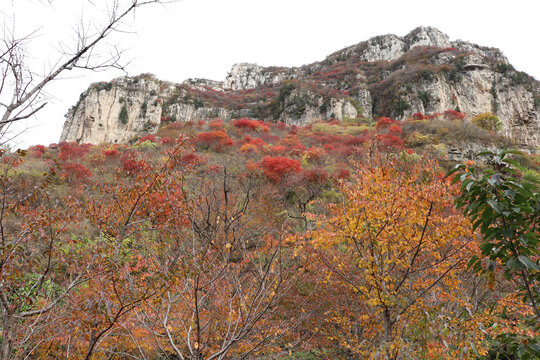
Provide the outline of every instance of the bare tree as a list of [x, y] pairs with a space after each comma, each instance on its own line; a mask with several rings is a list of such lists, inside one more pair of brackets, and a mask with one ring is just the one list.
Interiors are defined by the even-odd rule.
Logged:
[[[6, 126], [11, 123], [30, 118], [46, 106], [47, 97], [44, 92], [50, 83], [66, 71], [74, 69], [99, 70], [114, 68], [123, 69], [124, 67], [120, 62], [122, 51], [113, 46], [106, 57], [97, 49], [98, 45], [105, 44], [105, 39], [117, 32], [123, 32], [123, 26], [127, 17], [138, 9], [146, 5], [171, 2], [171, 0], [112, 0], [103, 2], [106, 10], [106, 19], [100, 24], [94, 21], [88, 23], [81, 21], [74, 32], [74, 43], [71, 48], [61, 45], [60, 50], [61, 54], [57, 62], [40, 75], [30, 64], [27, 49], [30, 43], [35, 40], [36, 32], [17, 38], [13, 27], [9, 29], [5, 24], [0, 40], [0, 132], [5, 133]], [[90, 4], [97, 6], [96, 2], [88, 0]], [[54, 1], [46, 1], [54, 7]]]
[[[264, 206], [259, 206], [265, 196], [256, 173], [239, 174], [228, 172], [226, 165], [211, 181], [192, 184], [188, 181], [181, 185], [186, 195], [187, 211], [175, 210], [171, 214], [186, 214], [189, 227], [182, 224], [186, 219], [168, 218], [166, 231], [172, 239], [177, 239], [176, 245], [172, 241], [170, 253], [176, 256], [177, 267], [169, 275], [173, 283], [159, 302], [148, 303], [138, 311], [139, 325], [145, 327], [154, 336], [156, 345], [166, 354], [178, 359], [204, 360], [223, 359], [249, 359], [280, 336], [283, 323], [277, 313], [279, 304], [290, 290], [295, 271], [286, 265], [290, 260], [282, 240], [284, 230], [276, 231], [269, 224], [274, 221], [265, 216], [266, 225], [256, 215], [266, 211]], [[275, 211], [271, 204], [265, 204]]]

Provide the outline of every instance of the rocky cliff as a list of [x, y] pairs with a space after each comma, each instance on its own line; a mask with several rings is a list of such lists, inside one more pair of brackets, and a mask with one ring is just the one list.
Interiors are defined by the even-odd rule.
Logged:
[[61, 141], [98, 144], [105, 143], [125, 143], [142, 133], [156, 130], [161, 121], [162, 105], [157, 95], [160, 90], [158, 83], [153, 78], [136, 77], [138, 78], [124, 78], [116, 79], [109, 83], [100, 83], [94, 84], [80, 96], [79, 102], [69, 110], [61, 136]]
[[299, 125], [318, 120], [388, 116], [403, 120], [417, 113], [427, 114], [440, 113], [449, 110], [466, 113], [466, 121], [481, 113], [489, 112], [498, 116], [502, 122], [502, 133], [515, 140], [517, 145], [540, 146], [540, 85], [535, 79], [514, 69], [503, 54], [497, 49], [483, 47], [462, 41], [450, 41], [447, 35], [434, 28], [420, 27], [403, 37], [392, 35], [378, 36], [329, 55], [325, 60], [297, 68], [263, 67], [252, 64], [236, 64], [223, 82], [200, 79], [190, 79], [181, 84], [172, 84], [158, 80], [148, 75], [114, 80], [110, 83], [94, 84], [81, 96], [81, 100], [68, 113], [61, 140], [93, 143], [124, 142], [145, 132], [152, 132], [164, 121], [183, 121], [206, 120], [218, 117], [227, 120], [240, 117], [248, 117]]

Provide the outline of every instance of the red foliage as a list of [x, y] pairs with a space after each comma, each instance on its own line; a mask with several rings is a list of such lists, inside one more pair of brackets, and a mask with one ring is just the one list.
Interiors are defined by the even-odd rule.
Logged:
[[441, 114], [437, 112], [435, 112], [435, 113], [427, 115], [427, 113], [425, 118], [431, 120], [435, 118], [437, 118], [441, 116]]
[[388, 128], [394, 124], [395, 124], [395, 121], [390, 118], [386, 117], [381, 117], [379, 121], [378, 121], [376, 125], [376, 129], [379, 130]]
[[116, 146], [111, 146], [101, 152], [108, 158], [110, 158], [117, 157], [119, 154], [119, 152]]
[[208, 124], [210, 128], [214, 130], [217, 130], [222, 128], [224, 124], [224, 121], [221, 119], [219, 118], [218, 118], [211, 120]]
[[270, 148], [270, 152], [274, 154], [284, 154], [287, 150], [288, 149], [284, 146], [280, 145], [275, 145]]
[[388, 128], [389, 132], [400, 133], [402, 132], [402, 128], [398, 125], [393, 125]]
[[149, 141], [153, 143], [157, 143], [157, 139], [155, 135], [151, 134], [147, 134], [140, 138], [138, 141], [139, 144], [145, 142], [145, 141]]
[[138, 160], [135, 153], [127, 153], [122, 156], [122, 157], [120, 161], [122, 166], [122, 170], [127, 173], [130, 174], [135, 174], [139, 172], [144, 168], [146, 164], [143, 160]]
[[267, 145], [262, 139], [258, 138], [252, 138], [252, 137], [248, 135], [244, 137], [244, 140], [246, 144], [250, 144], [254, 145], [258, 147], [263, 147]]
[[359, 146], [367, 142], [368, 139], [364, 136], [349, 136], [344, 142], [345, 145], [350, 146]]
[[301, 171], [301, 164], [299, 160], [292, 159], [287, 157], [277, 157], [265, 156], [261, 161], [261, 165], [264, 173], [271, 181], [275, 182], [279, 182], [289, 173], [296, 173]]
[[291, 156], [299, 156], [303, 154], [305, 152], [306, 148], [303, 144], [299, 143], [300, 144], [295, 144], [291, 147], [288, 150]]
[[247, 129], [256, 130], [258, 127], [258, 123], [249, 119], [245, 118], [239, 118], [241, 119], [236, 119], [232, 121], [232, 125], [239, 128], [243, 128]]
[[341, 169], [337, 171], [335, 177], [338, 179], [344, 180], [348, 180], [350, 177], [350, 170], [348, 169]]
[[423, 115], [424, 114], [417, 112], [419, 113], [414, 113], [412, 116], [413, 119], [416, 120], [422, 120], [427, 119], [427, 116]]
[[188, 166], [188, 165], [192, 166], [196, 166], [204, 163], [205, 162], [205, 158], [203, 156], [195, 154], [196, 153], [189, 153], [191, 154], [186, 154], [181, 156], [179, 160], [179, 164], [184, 166]]
[[72, 160], [82, 157], [87, 153], [90, 146], [90, 144], [86, 144], [80, 145], [76, 143], [60, 143], [60, 148], [59, 159], [63, 161]]
[[391, 132], [385, 134], [379, 135], [377, 139], [378, 139], [381, 144], [388, 148], [395, 148], [399, 149], [403, 147], [405, 142], [406, 141], [395, 133]]
[[40, 158], [46, 151], [46, 147], [43, 145], [33, 145], [35, 146], [31, 146], [28, 150], [29, 154], [32, 156]]
[[334, 145], [330, 144], [323, 144], [323, 149], [326, 151], [330, 151], [334, 149], [335, 147]]
[[239, 128], [250, 130], [261, 130], [265, 132], [269, 132], [269, 127], [261, 121], [252, 120], [247, 118], [240, 118], [232, 121], [232, 125]]
[[81, 181], [88, 178], [92, 176], [92, 174], [89, 169], [88, 169], [83, 165], [79, 163], [68, 163], [63, 165], [63, 170], [62, 177], [72, 180], [76, 180]]
[[168, 137], [164, 137], [160, 140], [160, 144], [168, 144], [172, 143], [172, 140]]
[[454, 110], [447, 110], [443, 113], [445, 118], [453, 120], [463, 120], [466, 115], [467, 114]]
[[211, 149], [215, 151], [222, 151], [226, 148], [232, 146], [234, 142], [225, 132], [221, 130], [216, 131], [199, 133], [194, 140], [194, 145], [201, 149], [206, 150]]

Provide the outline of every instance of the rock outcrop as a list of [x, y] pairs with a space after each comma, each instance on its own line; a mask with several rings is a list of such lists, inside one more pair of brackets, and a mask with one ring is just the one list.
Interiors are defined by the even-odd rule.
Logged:
[[159, 85], [152, 79], [138, 78], [120, 78], [108, 83], [101, 83], [93, 84], [81, 97], [78, 103], [69, 110], [60, 141], [101, 144], [102, 143], [124, 143], [145, 132], [152, 132], [156, 130], [161, 121], [162, 104], [158, 100], [157, 94], [160, 89]]
[[524, 73], [515, 70], [499, 50], [480, 46], [462, 41], [450, 41], [447, 35], [432, 27], [419, 27], [403, 37], [392, 35], [378, 36], [353, 46], [335, 52], [322, 61], [296, 68], [264, 67], [253, 64], [235, 64], [223, 82], [201, 79], [190, 79], [181, 84], [162, 82], [148, 75], [114, 80], [110, 83], [94, 84], [82, 95], [80, 102], [69, 111], [61, 140], [94, 143], [125, 142], [144, 133], [155, 131], [162, 121], [184, 121], [207, 120], [218, 117], [228, 120], [240, 117], [248, 117], [299, 125], [304, 125], [317, 120], [388, 116], [403, 120], [417, 113], [427, 114], [440, 113], [450, 110], [466, 113], [466, 121], [481, 113], [489, 112], [498, 116], [503, 124], [502, 133], [511, 138], [520, 146], [540, 147], [540, 85], [536, 80]]

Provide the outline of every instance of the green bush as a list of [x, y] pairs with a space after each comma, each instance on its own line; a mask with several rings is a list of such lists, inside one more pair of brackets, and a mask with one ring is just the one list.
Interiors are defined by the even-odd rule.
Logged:
[[119, 120], [120, 120], [122, 124], [127, 124], [128, 120], [128, 113], [126, 105], [123, 105], [119, 114]]
[[432, 98], [429, 92], [427, 91], [419, 91], [417, 94], [418, 98], [422, 101], [422, 103], [425, 110], [429, 105], [432, 99]]
[[405, 111], [409, 109], [410, 109], [410, 104], [404, 99], [400, 97], [395, 103], [394, 109], [397, 115], [401, 117], [402, 116], [403, 116]]

